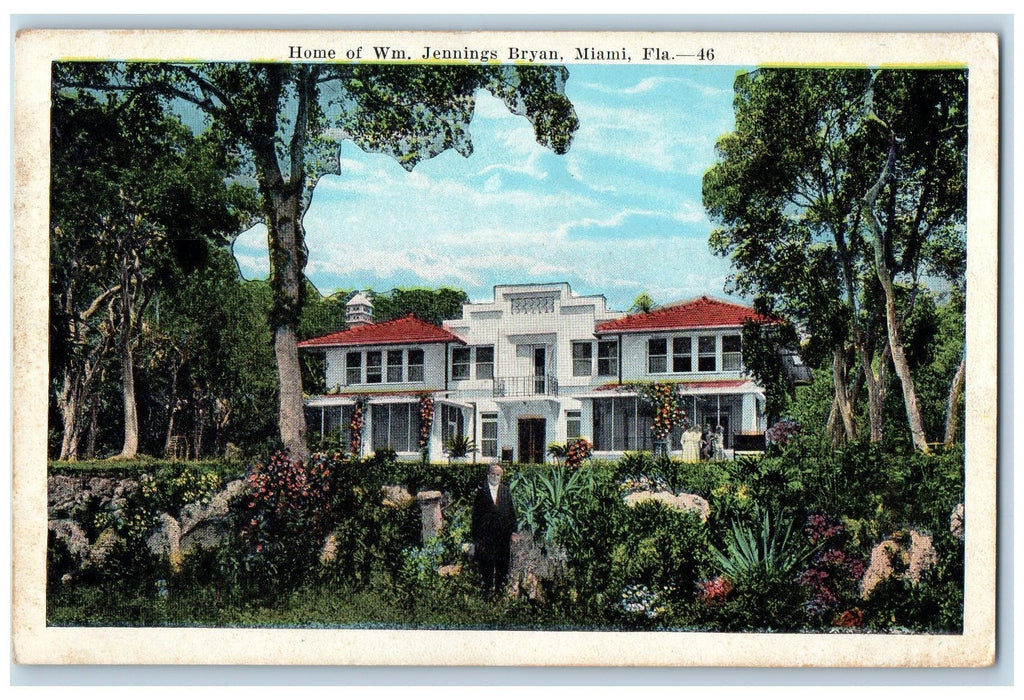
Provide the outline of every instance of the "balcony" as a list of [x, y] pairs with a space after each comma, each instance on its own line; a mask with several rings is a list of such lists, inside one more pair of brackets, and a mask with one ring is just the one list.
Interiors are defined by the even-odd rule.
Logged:
[[532, 376], [495, 378], [493, 382], [493, 398], [512, 397], [543, 396], [558, 396], [558, 381], [553, 375]]

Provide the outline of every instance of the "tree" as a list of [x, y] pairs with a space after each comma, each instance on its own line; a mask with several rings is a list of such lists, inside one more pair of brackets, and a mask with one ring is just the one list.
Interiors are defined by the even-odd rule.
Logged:
[[445, 320], [461, 318], [463, 305], [469, 301], [469, 297], [464, 291], [446, 287], [435, 290], [420, 288], [394, 288], [389, 292], [373, 296], [373, 316], [376, 321], [384, 321], [400, 317], [412, 313], [422, 320], [439, 325]]
[[[762, 69], [736, 77], [736, 130], [718, 141], [719, 161], [704, 177], [704, 204], [718, 227], [711, 236], [712, 249], [734, 262], [733, 290], [754, 296], [759, 308], [794, 318], [817, 346], [829, 347], [835, 389], [831, 425], [850, 439], [857, 433], [854, 403], [862, 385], [867, 391], [871, 441], [882, 440], [887, 370], [895, 360], [909, 416], [914, 414], [912, 378], [901, 359], [900, 329], [929, 268], [956, 279], [963, 237], [966, 142], [966, 73], [960, 70], [908, 71]], [[912, 430], [916, 446], [926, 451], [927, 445], [919, 431]], [[902, 306], [897, 305], [898, 288], [909, 290]]]
[[184, 264], [204, 254], [207, 239], [238, 228], [229, 187], [224, 186], [224, 173], [228, 168], [225, 154], [212, 151], [209, 142], [196, 138], [176, 119], [165, 114], [153, 96], [54, 90], [52, 114], [51, 252], [53, 340], [58, 350], [53, 369], [65, 375], [57, 398], [63, 421], [62, 459], [76, 458], [85, 408], [90, 404], [99, 366], [109, 353], [116, 350], [122, 385], [124, 438], [121, 455], [134, 457], [139, 445], [138, 407], [135, 389], [135, 353], [141, 336], [143, 316], [159, 280], [175, 262]]
[[653, 299], [645, 291], [636, 297], [630, 310], [631, 313], [648, 313], [657, 307]]
[[452, 147], [466, 157], [473, 151], [467, 126], [474, 112], [476, 90], [484, 89], [503, 100], [511, 111], [532, 121], [538, 142], [560, 154], [568, 149], [578, 121], [563, 89], [568, 72], [564, 67], [471, 65], [280, 64], [188, 64], [58, 64], [54, 74], [58, 83], [88, 87], [103, 86], [162, 95], [169, 110], [189, 105], [207, 117], [210, 131], [226, 150], [240, 155], [245, 166], [236, 175], [259, 192], [262, 217], [267, 226], [273, 296], [272, 325], [279, 386], [279, 430], [285, 446], [298, 456], [306, 455], [300, 364], [297, 349], [297, 326], [303, 302], [302, 280], [306, 257], [302, 219], [319, 176], [337, 170], [337, 145], [348, 138], [363, 150], [389, 154], [407, 169]]

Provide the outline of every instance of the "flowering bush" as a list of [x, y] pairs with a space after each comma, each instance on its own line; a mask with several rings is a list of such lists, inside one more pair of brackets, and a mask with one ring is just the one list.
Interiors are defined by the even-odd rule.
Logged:
[[844, 525], [839, 521], [819, 513], [808, 515], [805, 531], [810, 541], [822, 547], [814, 558], [810, 566], [797, 577], [798, 582], [810, 591], [806, 608], [812, 614], [820, 617], [834, 612], [845, 598], [851, 598], [855, 595], [857, 583], [866, 569], [864, 562], [847, 554], [841, 547], [841, 538], [844, 532]]
[[732, 582], [725, 576], [717, 576], [712, 578], [703, 580], [698, 583], [698, 599], [703, 603], [707, 605], [717, 605], [723, 603], [728, 597], [733, 590]]
[[673, 589], [667, 585], [659, 590], [652, 591], [645, 585], [632, 584], [622, 589], [621, 594], [620, 607], [626, 614], [643, 616], [650, 620], [663, 615], [667, 612], [666, 600], [671, 594]]
[[320, 547], [330, 526], [333, 495], [331, 462], [324, 455], [314, 455], [306, 462], [291, 458], [287, 452], [277, 452], [264, 463], [256, 463], [249, 470], [246, 479], [249, 495], [244, 507], [240, 535], [245, 548], [245, 569], [248, 574], [262, 575], [279, 584], [287, 578], [301, 579], [319, 555]]
[[666, 440], [675, 426], [686, 426], [686, 413], [682, 406], [679, 395], [673, 383], [655, 383], [637, 387], [638, 394], [643, 401], [652, 405], [654, 413], [651, 428], [654, 439], [660, 441]]
[[350, 450], [352, 455], [358, 457], [361, 451], [362, 441], [362, 434], [364, 422], [364, 416], [366, 408], [366, 400], [362, 398], [357, 398], [356, 401], [354, 411], [349, 423], [350, 445]]
[[659, 475], [650, 476], [645, 474], [627, 476], [618, 486], [620, 493], [624, 496], [634, 493], [640, 492], [673, 491], [665, 478]]
[[768, 442], [773, 444], [781, 448], [788, 444], [794, 437], [802, 432], [802, 425], [794, 420], [784, 419], [779, 421], [769, 428], [765, 435]]
[[566, 467], [579, 467], [583, 462], [591, 457], [593, 450], [593, 446], [585, 438], [579, 437], [572, 440], [570, 440], [566, 448], [565, 463]]
[[428, 394], [424, 394], [419, 396], [418, 404], [420, 424], [419, 433], [419, 448], [424, 451], [428, 449], [431, 431], [434, 419], [434, 399]]

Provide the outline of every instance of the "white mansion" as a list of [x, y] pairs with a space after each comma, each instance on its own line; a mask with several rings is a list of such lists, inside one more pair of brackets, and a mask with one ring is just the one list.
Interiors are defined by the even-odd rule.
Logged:
[[[429, 459], [443, 461], [450, 436], [466, 435], [476, 444], [476, 459], [527, 462], [544, 462], [548, 444], [582, 436], [594, 443], [594, 457], [617, 456], [626, 451], [652, 449], [651, 408], [638, 396], [638, 383], [672, 382], [691, 424], [723, 428], [727, 455], [739, 435], [762, 435], [766, 429], [763, 389], [743, 370], [740, 329], [745, 321], [774, 322], [745, 306], [703, 297], [631, 316], [607, 309], [603, 295], [576, 296], [566, 283], [495, 286], [493, 302], [464, 304], [461, 318], [436, 326], [410, 315], [381, 323], [370, 323], [372, 305], [366, 295], [358, 294], [347, 303], [348, 329], [300, 342], [301, 350], [323, 352], [328, 394], [306, 398], [310, 430], [341, 436], [350, 445], [349, 428], [357, 402], [364, 406], [361, 449], [364, 454], [388, 446], [405, 459], [420, 458], [420, 396], [433, 396], [435, 415], [429, 441]], [[682, 448], [680, 428], [669, 439], [668, 450], [678, 453]]]

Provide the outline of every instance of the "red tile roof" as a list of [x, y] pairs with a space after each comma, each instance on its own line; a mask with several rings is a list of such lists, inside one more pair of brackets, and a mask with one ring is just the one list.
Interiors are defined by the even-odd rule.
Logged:
[[355, 327], [323, 336], [305, 340], [298, 343], [299, 348], [311, 348], [345, 346], [439, 343], [450, 342], [465, 344], [459, 337], [444, 329], [421, 320], [411, 313], [405, 316], [384, 322]]
[[702, 296], [694, 300], [666, 306], [646, 313], [629, 315], [622, 318], [598, 324], [594, 333], [599, 334], [706, 328], [739, 327], [748, 319], [763, 323], [777, 323], [779, 320], [758, 313], [751, 307]]

